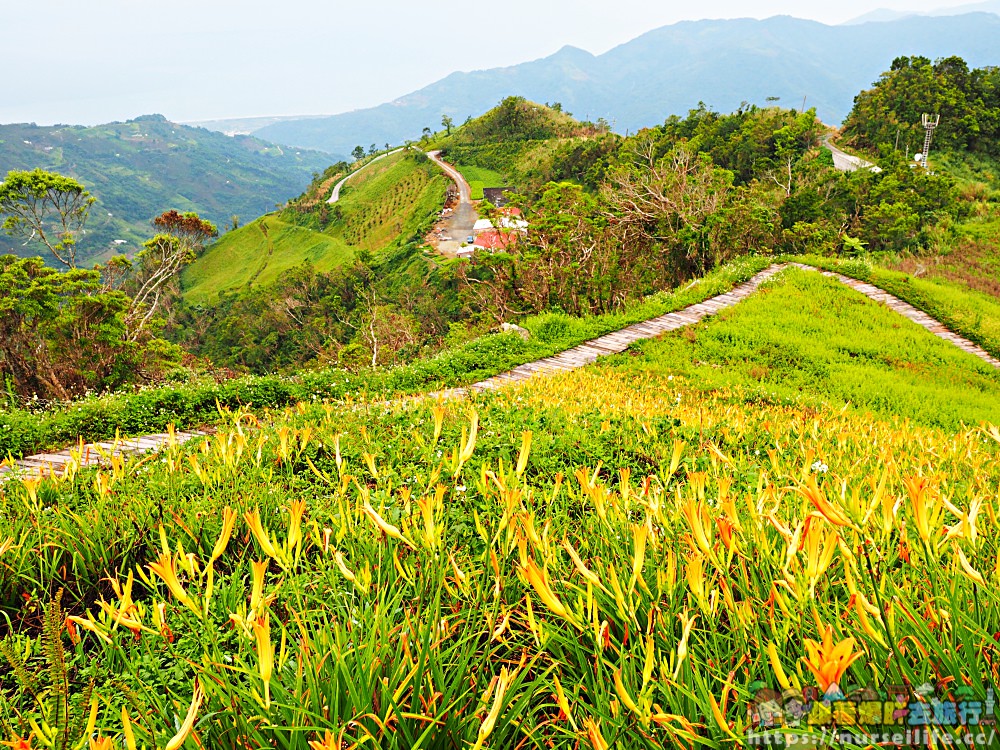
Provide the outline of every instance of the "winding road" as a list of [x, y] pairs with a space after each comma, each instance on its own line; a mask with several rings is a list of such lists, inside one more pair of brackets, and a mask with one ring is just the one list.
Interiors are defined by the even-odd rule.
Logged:
[[876, 165], [861, 158], [847, 153], [835, 146], [832, 141], [833, 133], [829, 133], [823, 138], [822, 144], [831, 151], [833, 158], [835, 168], [840, 171], [856, 171], [862, 169], [869, 169], [874, 172], [882, 172], [881, 168]]
[[450, 216], [442, 221], [447, 234], [452, 239], [442, 241], [438, 246], [439, 251], [452, 254], [456, 253], [466, 241], [467, 237], [473, 235], [475, 224], [479, 217], [471, 198], [471, 187], [460, 172], [453, 166], [442, 159], [439, 151], [429, 151], [426, 155], [455, 182], [459, 191], [459, 204]]
[[365, 170], [376, 162], [393, 155], [401, 152], [405, 148], [399, 148], [390, 152], [377, 156], [369, 162], [340, 180], [334, 187], [331, 196], [326, 203], [333, 204], [339, 201], [341, 191], [346, 182]]

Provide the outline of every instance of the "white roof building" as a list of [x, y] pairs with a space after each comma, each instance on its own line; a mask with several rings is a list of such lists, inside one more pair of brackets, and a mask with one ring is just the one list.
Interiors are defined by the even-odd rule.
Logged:
[[[500, 228], [514, 231], [526, 232], [529, 226], [528, 221], [518, 218], [503, 217], [499, 222]], [[494, 223], [488, 219], [480, 219], [475, 224], [473, 230], [475, 234], [496, 229]]]

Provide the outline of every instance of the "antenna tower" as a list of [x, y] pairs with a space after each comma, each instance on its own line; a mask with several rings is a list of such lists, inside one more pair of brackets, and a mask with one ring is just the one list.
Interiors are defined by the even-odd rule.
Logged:
[[925, 170], [929, 170], [929, 165], [928, 156], [934, 131], [940, 122], [940, 115], [923, 114], [922, 119], [922, 124], [925, 130], [925, 139], [922, 162]]

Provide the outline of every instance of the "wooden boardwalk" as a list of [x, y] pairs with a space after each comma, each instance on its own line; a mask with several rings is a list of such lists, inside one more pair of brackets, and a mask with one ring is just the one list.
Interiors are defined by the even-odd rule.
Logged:
[[0, 464], [0, 482], [12, 475], [58, 475], [64, 473], [70, 465], [74, 465], [79, 468], [106, 464], [116, 457], [127, 457], [159, 450], [170, 444], [172, 439], [176, 444], [182, 444], [197, 438], [207, 436], [211, 433], [196, 431], [178, 431], [173, 433], [162, 433], [133, 438], [125, 438], [109, 441], [80, 445], [62, 451], [35, 455], [15, 461], [12, 466], [5, 462]]
[[[536, 376], [574, 370], [596, 362], [601, 357], [625, 351], [631, 344], [697, 323], [706, 317], [735, 305], [755, 292], [759, 286], [789, 266], [776, 263], [728, 292], [680, 310], [638, 323], [594, 339], [550, 357], [521, 365], [511, 370], [467, 386], [424, 394], [423, 398], [460, 399], [474, 393], [498, 389]], [[106, 463], [114, 456], [129, 456], [158, 450], [169, 444], [171, 437], [167, 432], [143, 437], [90, 444], [55, 453], [36, 455], [17, 461], [12, 466], [0, 463], [0, 482], [11, 475], [61, 474], [72, 464], [82, 467]], [[899, 313], [934, 334], [999, 369], [1000, 361], [978, 346], [947, 329], [943, 324], [916, 308], [872, 285], [834, 272], [819, 271]], [[180, 443], [206, 436], [205, 432], [175, 432], [173, 439]], [[814, 267], [793, 262], [792, 266], [806, 270], [817, 271]]]

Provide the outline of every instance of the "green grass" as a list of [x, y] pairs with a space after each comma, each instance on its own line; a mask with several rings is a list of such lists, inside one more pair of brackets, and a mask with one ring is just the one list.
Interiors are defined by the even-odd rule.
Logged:
[[277, 281], [284, 272], [308, 261], [318, 270], [327, 271], [350, 260], [354, 255], [354, 249], [338, 239], [284, 222], [273, 216], [268, 216], [226, 234], [182, 274], [182, 287], [185, 298], [191, 303], [200, 304], [215, 302], [220, 292], [231, 292], [257, 286], [266, 286]]
[[646, 357], [621, 359], [623, 367], [669, 371], [693, 387], [705, 390], [742, 389], [750, 400], [840, 407], [850, 403], [854, 409], [902, 416], [919, 423], [952, 429], [985, 421], [1000, 422], [1000, 371], [946, 342], [894, 312], [833, 280], [810, 271], [790, 269], [744, 302], [695, 327], [670, 334], [661, 340], [639, 344]]
[[918, 278], [906, 273], [884, 269], [865, 259], [837, 259], [811, 256], [794, 260], [834, 271], [873, 284], [930, 315], [955, 332], [974, 342], [996, 357], [1000, 357], [1000, 298], [971, 289], [965, 283], [936, 279]]
[[479, 167], [464, 165], [456, 165], [456, 167], [462, 174], [470, 186], [472, 200], [482, 200], [484, 195], [484, 188], [497, 187], [505, 187], [504, 178], [497, 172], [487, 169]]

